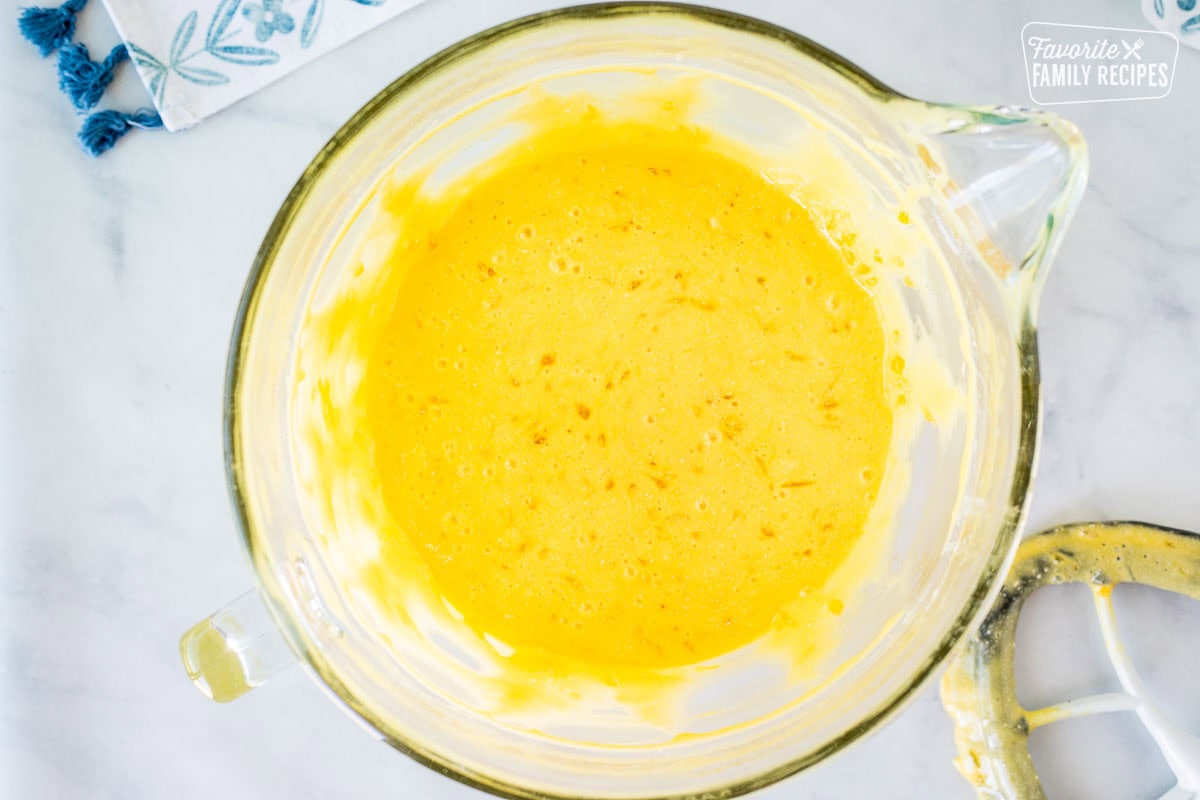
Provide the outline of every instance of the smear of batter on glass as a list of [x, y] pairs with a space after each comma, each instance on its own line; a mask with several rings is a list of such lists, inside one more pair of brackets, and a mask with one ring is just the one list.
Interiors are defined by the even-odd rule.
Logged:
[[608, 119], [587, 111], [563, 116], [459, 182], [457, 191], [399, 208], [419, 187], [392, 187], [392, 210], [405, 221], [392, 257], [395, 302], [366, 361], [363, 400], [384, 502], [396, 530], [427, 564], [434, 588], [470, 627], [510, 652], [542, 652], [580, 664], [662, 669], [726, 653], [763, 635], [785, 606], [824, 584], [860, 537], [879, 493], [894, 425], [885, 384], [905, 366], [888, 355], [877, 305], [802, 203], [691, 125]]

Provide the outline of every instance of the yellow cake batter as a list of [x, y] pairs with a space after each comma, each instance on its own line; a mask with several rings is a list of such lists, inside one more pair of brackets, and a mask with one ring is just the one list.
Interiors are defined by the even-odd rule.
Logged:
[[824, 583], [860, 536], [878, 494], [894, 423], [885, 390], [885, 344], [877, 307], [803, 205], [739, 160], [717, 150], [702, 130], [583, 116], [535, 134], [459, 192], [408, 209], [393, 268], [403, 279], [364, 378], [367, 425], [390, 518], [428, 563], [436, 589], [473, 629], [517, 651], [532, 649], [587, 663], [658, 668], [690, 663], [728, 652], [761, 636], [784, 605]]

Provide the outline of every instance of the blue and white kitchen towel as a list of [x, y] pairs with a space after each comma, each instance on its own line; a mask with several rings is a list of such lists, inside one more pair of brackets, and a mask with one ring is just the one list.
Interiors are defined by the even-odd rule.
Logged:
[[1141, 0], [1144, 17], [1158, 30], [1170, 33], [1178, 38], [1181, 43], [1200, 50], [1200, 11], [1197, 0]]
[[60, 84], [78, 110], [87, 112], [97, 105], [116, 68], [124, 61], [132, 62], [150, 94], [155, 108], [129, 112], [108, 110], [90, 114], [79, 134], [86, 150], [98, 156], [131, 128], [159, 128], [174, 131], [185, 129], [347, 41], [418, 4], [424, 0], [102, 0], [123, 41], [101, 61], [92, 61], [85, 45], [73, 41], [76, 16], [88, 0], [69, 0], [58, 8], [26, 8], [19, 19], [22, 32], [46, 56], [58, 50]]

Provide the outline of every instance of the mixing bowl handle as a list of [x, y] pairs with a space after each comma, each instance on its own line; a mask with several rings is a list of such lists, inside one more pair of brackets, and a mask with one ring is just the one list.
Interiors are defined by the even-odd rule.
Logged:
[[914, 136], [919, 157], [927, 169], [936, 193], [941, 195], [966, 241], [975, 242], [981, 257], [1013, 301], [1010, 312], [1018, 321], [1027, 314], [1031, 320], [1036, 319], [1036, 305], [1046, 270], [1057, 249], [1066, 226], [1080, 200], [1087, 182], [1088, 160], [1086, 143], [1074, 124], [1049, 112], [1010, 107], [969, 107], [916, 103]]
[[297, 662], [295, 657], [277, 628], [257, 590], [252, 590], [243, 594], [188, 630], [180, 639], [180, 653], [189, 678], [199, 691], [216, 702], [229, 702], [264, 683], [284, 668]]

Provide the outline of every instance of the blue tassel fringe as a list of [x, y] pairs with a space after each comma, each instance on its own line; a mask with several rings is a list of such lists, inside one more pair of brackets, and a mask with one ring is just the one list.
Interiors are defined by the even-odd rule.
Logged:
[[91, 114], [85, 121], [79, 133], [79, 139], [84, 149], [89, 155], [98, 156], [110, 149], [118, 140], [133, 128], [146, 129], [157, 129], [163, 126], [160, 116], [152, 109], [142, 109], [136, 112], [128, 113], [111, 110], [104, 110]]
[[125, 44], [118, 44], [102, 62], [91, 61], [87, 47], [81, 43], [69, 43], [60, 48], [58, 65], [60, 89], [67, 95], [76, 109], [80, 111], [87, 111], [97, 105], [104, 91], [113, 79], [115, 68], [130, 57]]
[[[72, 42], [78, 13], [85, 7], [87, 0], [68, 0], [56, 8], [23, 8], [18, 24], [21, 34], [46, 56], [60, 49], [58, 67], [60, 88], [66, 93], [77, 110], [85, 111], [95, 106], [112, 80], [117, 66], [130, 58], [125, 44], [118, 44], [101, 62], [93, 62], [85, 45]], [[88, 116], [78, 134], [82, 146], [89, 155], [98, 156], [112, 148], [120, 138], [133, 129], [157, 129], [163, 127], [162, 118], [152, 109], [141, 109], [134, 112], [103, 110]]]
[[76, 16], [86, 4], [87, 0], [69, 0], [57, 8], [24, 8], [18, 22], [21, 34], [37, 48], [44, 57], [71, 40], [75, 30]]

